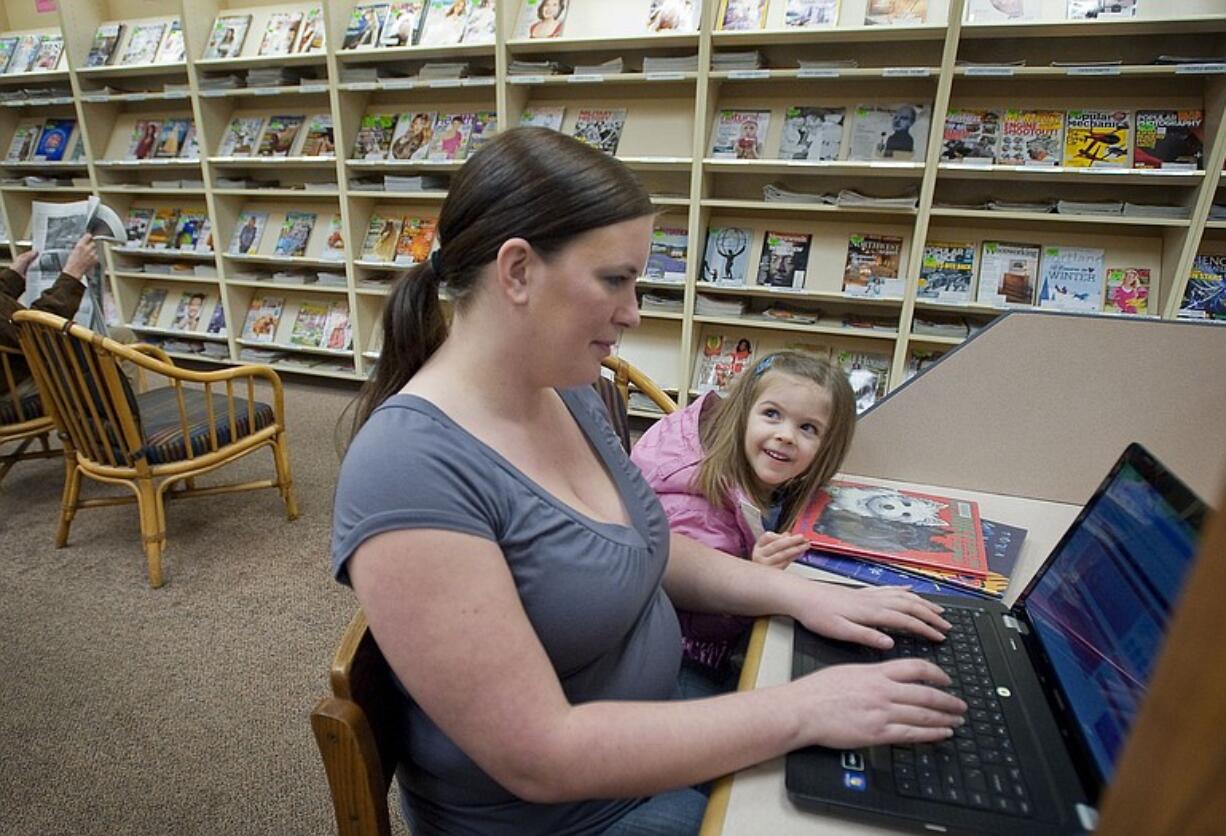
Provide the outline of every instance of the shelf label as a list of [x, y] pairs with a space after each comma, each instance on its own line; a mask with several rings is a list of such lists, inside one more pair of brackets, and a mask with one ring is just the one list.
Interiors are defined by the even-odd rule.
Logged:
[[770, 79], [770, 69], [744, 69], [742, 70], [732, 70], [728, 72], [728, 78], [732, 80], [747, 80]]
[[478, 76], [464, 79], [462, 81], [463, 86], [479, 87], [486, 86], [493, 86], [497, 80], [492, 76]]
[[94, 103], [103, 103], [108, 100], [108, 96], [104, 94], [86, 94], [81, 97], [83, 101]]
[[524, 75], [522, 76], [510, 76], [509, 81], [513, 84], [526, 85], [543, 84], [545, 81], [545, 77], [540, 75]]
[[1186, 64], [1176, 65], [1175, 70], [1175, 74], [1217, 74], [1226, 73], [1226, 63], [1196, 63], [1192, 64]]
[[803, 79], [826, 78], [838, 78], [840, 75], [840, 68], [810, 67], [802, 67], [797, 72], [797, 78]]
[[301, 85], [299, 89], [301, 93], [327, 93], [329, 88], [325, 85]]
[[568, 83], [601, 83], [605, 81], [605, 77], [601, 74], [586, 73], [582, 74], [574, 74], [567, 77]]
[[648, 81], [676, 81], [685, 80], [685, 73], [678, 71], [661, 71], [659, 72], [652, 72], [644, 73], [644, 79]]
[[168, 91], [164, 93], [164, 98], [169, 99], [184, 99], [188, 97], [188, 93], [185, 91]]
[[1121, 71], [1121, 67], [1116, 65], [1110, 66], [1086, 66], [1070, 67], [1066, 68], [1066, 75], [1073, 76], [1109, 76], [1120, 75]]
[[359, 82], [357, 83], [352, 83], [348, 85], [348, 89], [352, 91], [371, 91], [376, 90], [380, 85], [376, 82]]
[[282, 91], [277, 88], [257, 88], [252, 95], [259, 96], [271, 96], [280, 94]]
[[1013, 76], [1015, 68], [1010, 66], [978, 66], [978, 67], [965, 67], [965, 75], [969, 77], [1004, 76]]
[[882, 77], [930, 77], [930, 68], [926, 67], [885, 67], [882, 71]]
[[450, 78], [446, 79], [432, 79], [427, 82], [428, 88], [453, 88], [462, 86], [463, 80], [458, 78]]
[[205, 89], [200, 92], [201, 97], [223, 97], [227, 95], [227, 91], [219, 89]]

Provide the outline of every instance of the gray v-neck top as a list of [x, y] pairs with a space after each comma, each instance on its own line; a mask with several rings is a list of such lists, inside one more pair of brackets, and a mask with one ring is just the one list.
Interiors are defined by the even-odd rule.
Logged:
[[[676, 615], [660, 584], [668, 558], [668, 522], [657, 499], [624, 451], [593, 388], [583, 387], [558, 393], [612, 477], [631, 518], [630, 527], [595, 521], [561, 502], [429, 402], [414, 395], [395, 395], [377, 408], [351, 444], [342, 465], [335, 500], [332, 541], [332, 571], [339, 582], [348, 583], [346, 562], [366, 538], [397, 529], [439, 529], [473, 535], [497, 542], [513, 576], [523, 607], [572, 704], [598, 700], [665, 700], [672, 696], [682, 648]], [[406, 695], [407, 759], [398, 774], [409, 803], [414, 833], [549, 834], [598, 833], [635, 805], [636, 800], [604, 800], [548, 805], [525, 803], [504, 789], [467, 757]]]

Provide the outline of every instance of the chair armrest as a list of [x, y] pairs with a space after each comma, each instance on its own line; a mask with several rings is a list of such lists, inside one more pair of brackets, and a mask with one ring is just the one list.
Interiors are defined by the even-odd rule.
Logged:
[[155, 358], [164, 363], [174, 366], [174, 361], [162, 348], [146, 343], [135, 343], [126, 345], [129, 349], [134, 350]]

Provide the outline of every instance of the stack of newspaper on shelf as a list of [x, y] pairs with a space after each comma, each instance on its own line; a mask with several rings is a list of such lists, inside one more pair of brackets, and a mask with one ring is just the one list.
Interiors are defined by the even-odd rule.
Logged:
[[1022, 201], [990, 200], [988, 204], [988, 209], [994, 211], [1052, 213], [1055, 208], [1055, 201], [1036, 201], [1032, 202]]
[[201, 90], [225, 90], [246, 87], [245, 75], [238, 73], [214, 74], [204, 73], [199, 80], [199, 86]]
[[838, 201], [838, 196], [831, 194], [816, 194], [792, 191], [781, 185], [782, 184], [768, 184], [763, 187], [764, 202], [784, 202], [835, 205]]
[[282, 351], [256, 348], [244, 346], [239, 352], [239, 359], [247, 362], [264, 363], [269, 364], [280, 361], [287, 355]]
[[508, 74], [512, 76], [554, 75], [569, 69], [567, 65], [552, 60], [530, 61], [519, 59], [513, 59], [508, 66]]
[[277, 87], [298, 85], [300, 76], [299, 72], [292, 68], [286, 67], [265, 67], [263, 68], [253, 68], [246, 71], [246, 83], [248, 87]]
[[914, 209], [918, 204], [918, 194], [914, 190], [910, 193], [894, 197], [879, 197], [867, 195], [851, 189], [843, 189], [838, 194], [836, 204], [841, 207], [907, 208]]
[[184, 83], [165, 82], [162, 86], [162, 92], [167, 93], [181, 93], [186, 94], [190, 92], [190, 84]]
[[383, 186], [386, 191], [404, 192], [423, 191], [439, 191], [446, 190], [450, 184], [448, 175], [432, 174], [426, 174], [411, 176], [392, 175], [388, 174], [383, 177]]
[[1122, 214], [1126, 216], [1158, 218], [1185, 219], [1190, 217], [1189, 207], [1174, 205], [1142, 204], [1124, 202]]
[[341, 69], [341, 80], [346, 83], [358, 83], [377, 82], [380, 77], [379, 68], [375, 66], [343, 66]]
[[969, 326], [964, 319], [941, 320], [922, 318], [917, 316], [914, 320], [912, 330], [916, 334], [932, 336], [957, 337], [961, 338], [969, 335]]
[[425, 62], [421, 67], [416, 76], [419, 80], [463, 79], [470, 75], [470, 67], [468, 62]]
[[[38, 254], [26, 271], [26, 288], [19, 301], [27, 307], [54, 284], [78, 239], [87, 231], [105, 239], [126, 242], [126, 225], [119, 215], [93, 195], [85, 200], [62, 203], [33, 201], [31, 227], [32, 247]], [[88, 275], [85, 294], [73, 320], [98, 333], [106, 335], [103, 301], [101, 261]]]
[[698, 72], [698, 54], [694, 54], [679, 56], [656, 56], [648, 55], [643, 58], [642, 67], [643, 73], [680, 72]]
[[640, 309], [645, 311], [672, 312], [680, 313], [683, 309], [683, 299], [676, 295], [671, 295], [666, 292], [646, 292], [641, 295]]
[[1026, 59], [979, 62], [959, 59], [954, 62], [956, 67], [970, 68], [989, 67], [1022, 67], [1026, 66]]
[[1123, 201], [1077, 201], [1060, 199], [1056, 204], [1058, 214], [1091, 215], [1119, 215], [1123, 209]]
[[1054, 60], [1050, 62], [1050, 66], [1059, 68], [1076, 67], [1105, 67], [1120, 66], [1124, 63], [1122, 58], [1115, 59], [1093, 60], [1066, 60], [1064, 61]]
[[218, 359], [229, 359], [229, 352], [228, 345], [224, 342], [220, 342], [206, 341], [201, 353], [207, 356]]
[[589, 75], [602, 75], [621, 74], [624, 70], [624, 63], [622, 57], [617, 57], [598, 64], [575, 64], [573, 70], [573, 74], [578, 76]]
[[385, 190], [384, 178], [368, 177], [352, 177], [348, 179], [348, 188], [352, 191], [381, 191]]
[[821, 311], [816, 309], [810, 310], [804, 310], [780, 303], [775, 303], [763, 310], [761, 315], [765, 318], [796, 324], [816, 324], [822, 316]]
[[217, 278], [218, 275], [216, 266], [213, 264], [194, 264], [192, 267], [192, 272], [196, 277], [207, 278]]
[[23, 102], [29, 100], [41, 100], [51, 98], [68, 98], [72, 97], [71, 89], [67, 87], [44, 87], [40, 88], [31, 88], [9, 89], [0, 90], [0, 103], [9, 102]]
[[643, 412], [650, 412], [662, 414], [662, 410], [649, 396], [642, 392], [634, 390], [629, 393], [628, 405], [628, 409]]
[[797, 58], [798, 67], [802, 69], [853, 69], [859, 66], [857, 59], [811, 59]]
[[347, 280], [345, 275], [326, 271], [320, 271], [315, 274], [317, 283], [323, 286], [336, 287], [347, 287]]
[[743, 315], [747, 309], [747, 302], [743, 299], [732, 297], [719, 297], [702, 294], [696, 296], [694, 313], [698, 315], [734, 317]]
[[317, 277], [315, 273], [308, 273], [297, 270], [279, 270], [272, 273], [270, 280], [275, 283], [304, 284], [311, 284], [317, 282]]
[[763, 64], [763, 57], [760, 51], [754, 50], [748, 51], [717, 51], [712, 54], [712, 69], [716, 71], [729, 71], [761, 68]]

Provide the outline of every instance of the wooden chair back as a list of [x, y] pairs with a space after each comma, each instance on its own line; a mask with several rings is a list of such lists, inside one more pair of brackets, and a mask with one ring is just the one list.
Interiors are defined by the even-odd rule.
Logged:
[[[64, 450], [52, 448], [47, 441], [56, 427], [44, 404], [41, 409], [32, 408], [28, 387], [18, 388], [18, 365], [26, 365], [22, 354], [18, 349], [0, 345], [0, 378], [5, 384], [4, 394], [0, 395], [0, 406], [3, 410], [0, 420], [0, 446], [12, 444], [17, 445], [0, 452], [0, 481], [17, 462], [56, 457], [64, 454]], [[30, 444], [37, 440], [42, 449], [29, 450]], [[25, 374], [21, 374], [22, 382], [25, 383]]]
[[613, 372], [613, 380], [622, 397], [623, 402], [629, 404], [631, 387], [647, 396], [665, 414], [671, 414], [679, 409], [677, 402], [640, 370], [621, 357], [612, 356], [602, 360], [602, 365]]
[[390, 836], [388, 793], [399, 761], [406, 730], [395, 709], [403, 703], [390, 668], [371, 634], [363, 612], [359, 609], [348, 626], [337, 648], [330, 671], [330, 681], [333, 694], [320, 700], [311, 714], [311, 723], [330, 786], [339, 836]]

